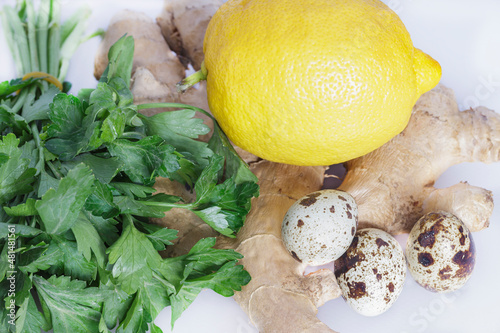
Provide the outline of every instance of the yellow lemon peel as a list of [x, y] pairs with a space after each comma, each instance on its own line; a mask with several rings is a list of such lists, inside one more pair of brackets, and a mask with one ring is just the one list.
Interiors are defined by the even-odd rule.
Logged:
[[398, 16], [379, 0], [229, 0], [220, 7], [209, 23], [204, 40], [204, 50], [209, 108], [226, 134], [236, 145], [262, 158], [276, 162], [299, 165], [327, 165], [344, 162], [363, 155], [381, 146], [403, 130], [409, 121], [412, 108], [421, 94], [429, 90], [439, 82], [441, 75], [439, 63], [413, 46], [409, 34]]

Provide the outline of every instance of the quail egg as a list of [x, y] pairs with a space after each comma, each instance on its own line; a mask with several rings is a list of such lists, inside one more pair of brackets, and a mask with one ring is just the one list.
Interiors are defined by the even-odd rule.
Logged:
[[406, 256], [409, 270], [414, 279], [423, 287], [433, 292], [448, 292], [456, 290], [463, 286], [471, 276], [475, 263], [475, 246], [470, 232], [463, 222], [452, 214], [443, 211], [427, 213], [415, 224], [410, 233], [407, 242]]
[[366, 316], [376, 316], [388, 310], [397, 299], [402, 290], [406, 275], [406, 265], [403, 250], [397, 240], [385, 231], [373, 228], [366, 228], [358, 231], [348, 249], [334, 264], [335, 275], [344, 299], [349, 306], [359, 313]]
[[287, 212], [282, 223], [282, 239], [285, 246], [294, 258], [309, 265], [318, 266], [331, 262], [341, 256], [350, 245], [357, 227], [358, 213], [356, 203], [352, 196], [346, 192], [338, 190], [321, 190], [309, 194], [301, 198], [293, 204]]

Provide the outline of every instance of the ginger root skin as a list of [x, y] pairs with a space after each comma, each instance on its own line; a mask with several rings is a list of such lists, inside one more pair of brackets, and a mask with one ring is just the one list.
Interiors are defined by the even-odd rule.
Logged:
[[[205, 82], [198, 84], [196, 89], [192, 89], [182, 94], [177, 91], [176, 84], [186, 76], [185, 68], [175, 53], [170, 49], [163, 36], [159, 25], [151, 18], [144, 13], [128, 10], [122, 10], [113, 16], [98, 49], [94, 63], [94, 75], [98, 80], [108, 64], [107, 55], [110, 47], [121, 37], [126, 34], [134, 37], [135, 46], [131, 85], [131, 90], [134, 96], [134, 104], [167, 102], [189, 104], [203, 109], [208, 110], [208, 104], [206, 96], [206, 86]], [[197, 118], [203, 119], [206, 125], [213, 129], [212, 121], [208, 116], [201, 114], [196, 114]], [[147, 109], [140, 112], [149, 116], [165, 111], [165, 109]], [[202, 138], [202, 140], [207, 140], [209, 134]]]
[[157, 102], [163, 99], [177, 100], [177, 92], [171, 88], [185, 76], [184, 68], [178, 59], [165, 42], [159, 27], [150, 17], [143, 13], [127, 10], [122, 10], [113, 16], [105, 33], [104, 38], [100, 44], [95, 58], [94, 69], [94, 75], [98, 80], [108, 64], [107, 55], [110, 47], [125, 34], [133, 36], [135, 45], [133, 64], [131, 89], [136, 103], [144, 103], [144, 100]]
[[175, 53], [179, 55], [181, 62], [187, 67], [190, 63], [195, 70], [199, 70], [204, 57], [203, 50], [203, 41], [206, 29], [211, 18], [217, 10], [224, 2], [223, 0], [192, 0], [188, 1], [182, 0], [166, 0], [163, 12], [158, 16], [156, 20], [161, 29], [163, 35], [169, 46]]
[[493, 200], [491, 191], [470, 185], [464, 182], [444, 189], [436, 189], [433, 185], [440, 175], [451, 166], [465, 162], [481, 162], [488, 163], [500, 161], [500, 115], [484, 107], [459, 111], [453, 91], [440, 84], [417, 101], [406, 129], [382, 147], [366, 155], [346, 163], [347, 173], [339, 189], [349, 192], [355, 199], [358, 204], [359, 214], [359, 228], [376, 227], [395, 235], [409, 232], [418, 219], [426, 213], [432, 211], [443, 210], [458, 216], [472, 232], [487, 228], [493, 209]]

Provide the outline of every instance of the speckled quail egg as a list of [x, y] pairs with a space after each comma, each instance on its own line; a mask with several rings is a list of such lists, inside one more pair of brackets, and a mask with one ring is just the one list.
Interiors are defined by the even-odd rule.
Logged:
[[285, 246], [294, 258], [309, 265], [318, 266], [331, 262], [341, 256], [349, 246], [356, 231], [358, 216], [357, 206], [353, 197], [347, 192], [329, 189], [313, 192], [301, 198], [290, 207], [285, 216], [282, 223], [282, 239]]
[[475, 264], [475, 246], [469, 230], [461, 220], [452, 214], [443, 211], [427, 213], [415, 224], [410, 233], [407, 242], [406, 256], [409, 270], [414, 279], [423, 287], [433, 292], [448, 292], [456, 290], [464, 285], [470, 277]]
[[396, 239], [386, 232], [375, 228], [360, 229], [356, 234], [348, 250], [334, 263], [334, 271], [344, 299], [349, 306], [359, 313], [366, 316], [376, 316], [388, 310], [397, 299], [402, 290], [406, 276], [406, 264], [403, 249]]

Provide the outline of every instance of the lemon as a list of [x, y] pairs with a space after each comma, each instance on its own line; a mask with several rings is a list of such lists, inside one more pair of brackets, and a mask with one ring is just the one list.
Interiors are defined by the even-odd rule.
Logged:
[[438, 62], [413, 46], [410, 36], [400, 18], [381, 1], [372, 0], [229, 0], [219, 8], [209, 23], [204, 40], [204, 64], [206, 72], [208, 103], [211, 111], [230, 140], [238, 146], [264, 159], [276, 162], [298, 165], [328, 165], [343, 162], [363, 155], [381, 146], [403, 130], [408, 123], [412, 108], [421, 94], [433, 88], [441, 78], [441, 68]]

